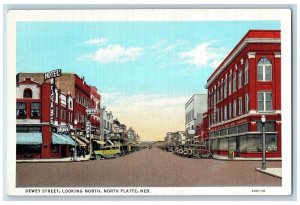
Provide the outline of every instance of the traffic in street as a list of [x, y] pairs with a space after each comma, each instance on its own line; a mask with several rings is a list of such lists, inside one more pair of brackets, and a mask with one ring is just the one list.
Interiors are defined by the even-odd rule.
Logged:
[[[182, 157], [171, 152], [164, 151], [153, 144], [153, 147], [149, 147], [118, 158], [83, 161], [73, 162], [75, 161], [65, 162], [17, 163], [16, 170], [16, 187], [196, 187], [219, 186], [281, 186], [282, 180], [278, 178], [261, 173], [254, 169], [261, 166], [261, 161], [240, 161], [190, 158]], [[281, 167], [281, 161], [267, 161], [267, 166], [274, 167]]]

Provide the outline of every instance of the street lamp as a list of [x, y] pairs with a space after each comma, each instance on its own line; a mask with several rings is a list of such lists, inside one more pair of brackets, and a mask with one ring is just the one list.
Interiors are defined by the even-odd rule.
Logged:
[[74, 156], [73, 160], [76, 161], [77, 161], [77, 121], [75, 118], [74, 122], [75, 130], [75, 145], [74, 152]]
[[265, 115], [263, 115], [261, 116], [262, 128], [262, 170], [266, 170], [266, 144], [265, 129], [266, 118]]
[[211, 153], [211, 145], [210, 132], [210, 126], [208, 129], [208, 152]]

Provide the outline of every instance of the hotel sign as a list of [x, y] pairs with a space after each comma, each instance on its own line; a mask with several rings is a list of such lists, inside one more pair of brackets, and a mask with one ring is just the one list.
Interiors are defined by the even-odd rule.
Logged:
[[58, 77], [60, 77], [62, 73], [61, 70], [62, 69], [55, 69], [57, 70], [50, 71], [44, 74], [44, 80], [50, 79]]
[[60, 77], [62, 73], [60, 68], [55, 70], [51, 71], [44, 74], [44, 80], [50, 79], [50, 85], [51, 83], [50, 92], [50, 125], [54, 125], [54, 111], [55, 95], [55, 79], [56, 77]]
[[89, 115], [96, 114], [100, 111], [97, 109], [88, 108], [87, 110], [86, 108], [86, 113]]
[[60, 133], [68, 133], [70, 130], [71, 129], [67, 126], [61, 126], [57, 127], [57, 132]]

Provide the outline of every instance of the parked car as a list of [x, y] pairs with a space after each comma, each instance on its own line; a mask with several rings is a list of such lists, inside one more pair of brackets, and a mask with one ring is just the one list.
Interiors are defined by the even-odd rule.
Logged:
[[193, 152], [192, 153], [192, 157], [199, 158], [197, 159], [202, 158], [212, 158], [212, 154], [207, 150], [205, 145], [194, 145], [192, 148]]
[[94, 153], [96, 157], [96, 159], [100, 159], [105, 158], [103, 159], [112, 158], [119, 158], [122, 154], [120, 147], [121, 146], [104, 146], [106, 147], [102, 147], [98, 150], [94, 150]]

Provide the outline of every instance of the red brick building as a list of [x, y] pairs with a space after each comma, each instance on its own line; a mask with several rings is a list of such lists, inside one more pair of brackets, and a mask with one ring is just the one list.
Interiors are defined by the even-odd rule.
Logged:
[[206, 140], [207, 145], [210, 138], [212, 152], [216, 155], [227, 155], [232, 152], [237, 157], [261, 157], [262, 149], [262, 129], [261, 116], [266, 115], [266, 157], [281, 157], [281, 39], [279, 30], [250, 30], [240, 41], [208, 79], [206, 87], [208, 90], [208, 124], [209, 136]]
[[[100, 94], [98, 92], [96, 87], [89, 86], [84, 79], [79, 77], [75, 74], [69, 73], [65, 73], [55, 79], [55, 84], [57, 88], [55, 92], [54, 119], [54, 125], [52, 126], [52, 133], [57, 132], [57, 127], [61, 127], [64, 126], [69, 128], [68, 134], [74, 141], [76, 133], [76, 139], [79, 151], [83, 149], [89, 151], [91, 138], [95, 135], [99, 135], [100, 131], [100, 111], [98, 113], [91, 115], [87, 115], [86, 109], [91, 108], [100, 110]], [[22, 83], [23, 80], [28, 78], [38, 86], [42, 88], [47, 86], [47, 89], [42, 89], [40, 92], [40, 96], [46, 100], [40, 100], [40, 107], [41, 117], [45, 119], [44, 123], [48, 123], [50, 127], [49, 121], [50, 115], [50, 85], [49, 80], [44, 81], [44, 73], [19, 73], [17, 76], [17, 85]], [[86, 136], [86, 126], [89, 121], [93, 129], [90, 136]], [[50, 155], [41, 155], [40, 158], [47, 158], [54, 157], [54, 153]], [[61, 157], [69, 156], [70, 152], [66, 155], [62, 152], [58, 155]], [[43, 145], [40, 149], [44, 150]], [[51, 132], [50, 134], [44, 134], [51, 136]], [[17, 99], [17, 101], [21, 99]]]
[[16, 127], [17, 135], [17, 159], [40, 158], [60, 158], [71, 156], [70, 149], [75, 146], [74, 140], [67, 134], [59, 130], [59, 128], [65, 129], [68, 125], [72, 130], [73, 126], [73, 97], [67, 94], [62, 93], [59, 89], [55, 89], [54, 110], [54, 117], [55, 121], [54, 125], [50, 125], [50, 83], [44, 83], [40, 84], [34, 81], [30, 78], [25, 78], [24, 81], [17, 82], [16, 87], [16, 92], [17, 96], [16, 103], [16, 113], [17, 123]]

